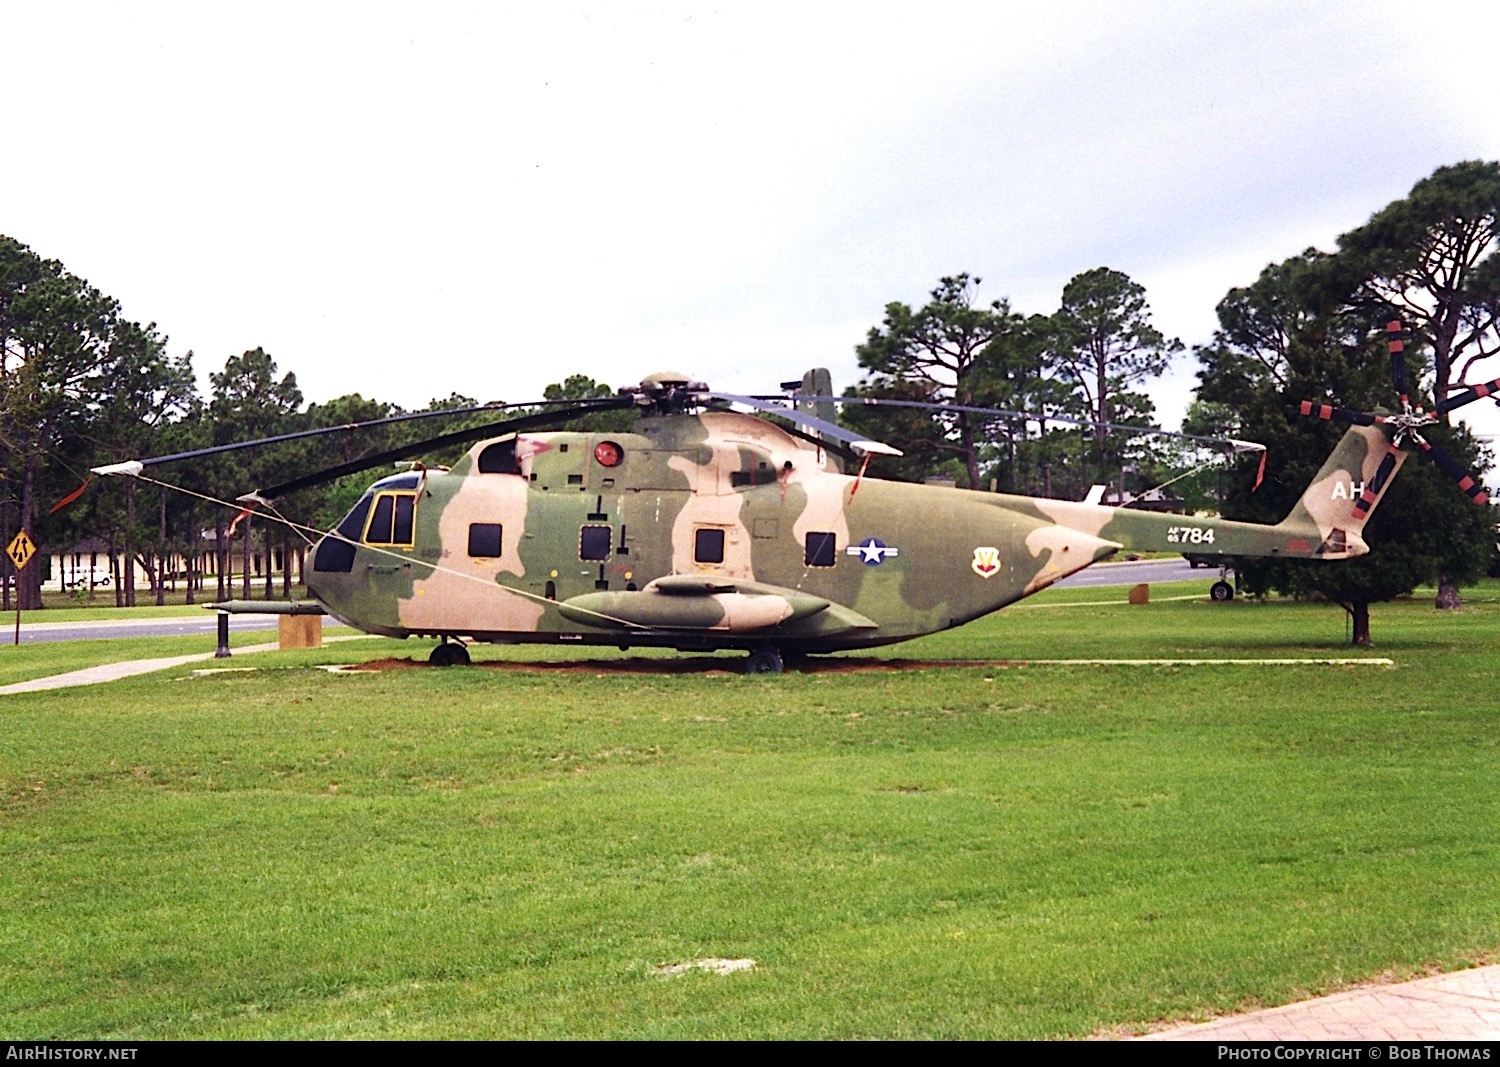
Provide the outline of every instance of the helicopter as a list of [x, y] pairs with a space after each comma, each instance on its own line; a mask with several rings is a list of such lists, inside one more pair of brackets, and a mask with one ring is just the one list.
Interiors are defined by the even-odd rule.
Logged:
[[[479, 438], [451, 468], [416, 468], [376, 480], [340, 522], [316, 542], [306, 583], [313, 602], [287, 609], [324, 614], [364, 632], [397, 638], [438, 638], [428, 662], [439, 667], [469, 663], [468, 642], [668, 647], [684, 652], [744, 650], [746, 673], [780, 673], [787, 658], [892, 644], [965, 624], [1021, 600], [1097, 562], [1128, 550], [1345, 560], [1368, 552], [1361, 530], [1405, 458], [1408, 439], [1433, 452], [1416, 429], [1433, 418], [1411, 407], [1400, 379], [1404, 411], [1395, 416], [1303, 403], [1303, 413], [1352, 423], [1286, 518], [1272, 525], [866, 478], [870, 456], [900, 452], [832, 422], [827, 370], [811, 372], [784, 398], [717, 393], [683, 373], [661, 372], [608, 398], [578, 401], [364, 458], [240, 497], [248, 510], [295, 490], [421, 452]], [[624, 409], [638, 412], [630, 432], [574, 432], [546, 428], [583, 413]], [[138, 474], [147, 465], [203, 452], [97, 467], [98, 474]], [[237, 601], [210, 606], [226, 612], [266, 612], [265, 603]], [[1250, 442], [1230, 441], [1234, 451], [1265, 450]]]

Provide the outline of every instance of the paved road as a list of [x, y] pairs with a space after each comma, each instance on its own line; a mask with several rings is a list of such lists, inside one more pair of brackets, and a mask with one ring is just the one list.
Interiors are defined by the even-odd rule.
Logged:
[[[211, 641], [216, 631], [217, 613], [206, 610], [195, 616], [67, 622], [21, 623], [21, 643], [152, 636], [208, 635]], [[232, 632], [273, 630], [277, 628], [279, 616], [266, 614], [233, 615], [230, 624]], [[10, 644], [14, 637], [14, 616], [8, 625], [0, 625], [0, 642]]]
[[1219, 577], [1217, 568], [1193, 569], [1185, 559], [1169, 559], [1097, 564], [1056, 583], [1056, 587], [1081, 587], [1123, 585], [1196, 579], [1203, 579], [1205, 594], [1208, 586]]

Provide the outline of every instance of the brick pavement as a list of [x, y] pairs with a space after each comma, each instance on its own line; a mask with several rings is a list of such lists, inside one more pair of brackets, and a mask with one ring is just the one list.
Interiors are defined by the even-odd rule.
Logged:
[[1140, 1040], [1250, 1041], [1411, 1040], [1500, 1040], [1500, 965], [1482, 967], [1395, 984], [1365, 987], [1296, 1004], [1177, 1027], [1143, 1036]]

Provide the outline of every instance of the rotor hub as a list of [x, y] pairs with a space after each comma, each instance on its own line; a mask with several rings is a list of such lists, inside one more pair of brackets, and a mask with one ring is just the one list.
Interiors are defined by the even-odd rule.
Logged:
[[1420, 407], [1413, 408], [1409, 405], [1399, 414], [1386, 417], [1386, 422], [1394, 427], [1394, 444], [1399, 446], [1410, 440], [1420, 441], [1419, 429], [1424, 426], [1435, 424], [1438, 420], [1435, 416], [1426, 412]]
[[680, 414], [696, 409], [707, 399], [708, 387], [704, 382], [695, 380], [686, 374], [674, 371], [663, 371], [649, 375], [637, 386], [621, 387], [619, 395], [633, 397], [637, 405], [659, 414]]

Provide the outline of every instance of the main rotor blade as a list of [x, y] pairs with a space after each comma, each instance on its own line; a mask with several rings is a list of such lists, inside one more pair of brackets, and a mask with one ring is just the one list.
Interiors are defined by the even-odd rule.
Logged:
[[1360, 411], [1302, 400], [1299, 404], [1299, 413], [1305, 416], [1312, 416], [1327, 420], [1336, 419], [1364, 426], [1387, 423], [1387, 417]]
[[1469, 472], [1441, 447], [1430, 443], [1419, 435], [1413, 434], [1413, 438], [1444, 473], [1456, 483], [1460, 489], [1476, 504], [1485, 505], [1490, 497], [1484, 487], [1473, 478]]
[[249, 494], [243, 500], [255, 495], [266, 501], [271, 501], [298, 490], [332, 481], [344, 476], [391, 463], [427, 452], [503, 434], [552, 426], [578, 414], [633, 408], [636, 402], [630, 397], [615, 397], [592, 401], [573, 403], [589, 405], [572, 410], [542, 412], [502, 421], [463, 429], [328, 468]]
[[[846, 443], [859, 455], [872, 454], [899, 456], [904, 455], [901, 451], [887, 444], [874, 440], [801, 411], [768, 402], [762, 398], [717, 392], [707, 393], [711, 397], [745, 405], [767, 413], [773, 414], [812, 429], [829, 438]], [[804, 399], [824, 399], [820, 398], [799, 398]]]
[[[1172, 437], [1201, 442], [1207, 445], [1228, 446], [1236, 452], [1265, 450], [1263, 445], [1231, 438], [1212, 437], [1156, 428], [1113, 423], [1099, 424], [1092, 420], [1056, 414], [1046, 415], [1011, 410], [954, 404], [899, 400], [875, 397], [845, 397], [793, 394], [790, 399], [811, 402], [831, 402], [842, 405], [885, 406], [937, 411], [961, 412], [1043, 422], [1056, 422], [1088, 428], [1102, 425], [1107, 430], [1140, 434]], [[756, 396], [746, 400], [788, 400], [786, 396]]]
[[159, 464], [232, 452], [256, 447], [404, 422], [433, 418], [543, 406], [576, 405], [589, 405], [580, 409], [585, 413], [595, 410], [611, 410], [621, 406], [615, 402], [616, 398], [605, 398], [600, 400], [548, 400], [519, 403], [506, 403], [412, 413], [295, 432], [130, 461], [93, 468], [93, 472], [99, 474], [137, 473], [142, 468]]
[[1470, 387], [1459, 393], [1437, 401], [1436, 408], [1439, 413], [1445, 413], [1474, 401], [1500, 392], [1500, 378]]

